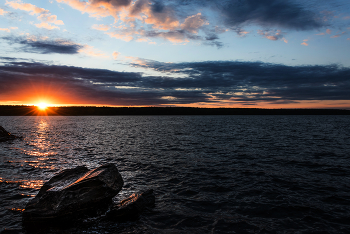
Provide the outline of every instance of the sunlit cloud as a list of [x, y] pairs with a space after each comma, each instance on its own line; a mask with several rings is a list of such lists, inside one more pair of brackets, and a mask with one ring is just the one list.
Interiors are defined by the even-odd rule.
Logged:
[[285, 38], [284, 36], [280, 30], [272, 31], [268, 31], [258, 30], [258, 34], [264, 37], [265, 38], [266, 38], [273, 41], [282, 40], [286, 43], [288, 43], [288, 42]]
[[64, 25], [63, 21], [61, 20], [57, 20], [57, 16], [56, 15], [46, 14], [40, 14], [42, 15], [38, 16], [38, 19], [45, 22], [52, 23], [58, 25]]
[[91, 0], [87, 1], [73, 0], [55, 0], [59, 3], [63, 3], [67, 4], [73, 8], [80, 11], [80, 12], [89, 14], [90, 17], [101, 18], [111, 16], [118, 20], [118, 14], [121, 9], [126, 6], [130, 5], [131, 1], [129, 0], [120, 0], [122, 1], [114, 0], [105, 1], [103, 0]]
[[303, 42], [302, 44], [301, 42], [301, 45], [308, 46], [310, 44], [307, 43], [308, 39], [304, 39]]
[[345, 34], [347, 34], [345, 31], [343, 32], [342, 33], [331, 36], [331, 38], [337, 38]]
[[92, 27], [92, 29], [103, 31], [108, 31], [111, 27], [109, 25], [99, 24], [101, 25], [94, 24]]
[[115, 61], [117, 59], [120, 54], [120, 52], [113, 52], [113, 54], [112, 54]]
[[0, 32], [1, 31], [11, 32], [11, 30], [15, 30], [19, 28], [17, 27], [11, 27], [9, 28], [0, 28]]
[[0, 15], [5, 15], [7, 12], [8, 14], [8, 12], [1, 8], [0, 9]]
[[35, 24], [36, 27], [40, 28], [44, 28], [50, 30], [54, 29], [58, 29], [60, 28], [54, 25], [51, 25], [46, 22], [42, 22], [39, 24]]
[[133, 31], [125, 30], [121, 32], [107, 32], [106, 34], [113, 38], [120, 39], [128, 42], [129, 41], [133, 40], [134, 38], [134, 34], [137, 34]]
[[181, 28], [190, 32], [191, 33], [197, 34], [198, 33], [198, 29], [202, 27], [204, 25], [209, 25], [209, 24], [206, 20], [201, 14], [202, 13], [198, 13], [198, 14], [190, 16], [186, 18], [183, 24], [181, 24]]
[[31, 15], [40, 15], [36, 18], [41, 21], [43, 21], [39, 24], [35, 24], [36, 27], [40, 28], [44, 28], [50, 30], [54, 29], [58, 29], [60, 28], [51, 24], [60, 25], [64, 25], [64, 24], [62, 20], [58, 20], [56, 15], [52, 15], [49, 10], [44, 9], [28, 3], [24, 3], [20, 0], [14, 1], [10, 1], [6, 0], [6, 4], [13, 8], [30, 12]]
[[88, 45], [83, 45], [85, 46], [81, 46], [81, 48], [77, 51], [80, 53], [86, 54], [87, 55], [93, 57], [107, 58], [110, 57], [101, 51], [96, 49], [92, 46]]
[[40, 8], [32, 4], [26, 3], [21, 2], [20, 0], [14, 1], [10, 1], [6, 0], [6, 3], [4, 4], [8, 5], [13, 8], [16, 9], [27, 11], [29, 11], [32, 15], [36, 14], [40, 14], [44, 13], [49, 14], [49, 11], [43, 8]]
[[329, 29], [327, 29], [326, 32], [327, 34], [331, 34], [331, 30]]

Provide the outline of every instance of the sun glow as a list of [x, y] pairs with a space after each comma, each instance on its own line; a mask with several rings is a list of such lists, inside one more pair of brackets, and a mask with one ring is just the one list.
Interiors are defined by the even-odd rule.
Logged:
[[46, 103], [41, 103], [37, 104], [37, 107], [41, 110], [45, 110], [48, 106], [48, 104]]

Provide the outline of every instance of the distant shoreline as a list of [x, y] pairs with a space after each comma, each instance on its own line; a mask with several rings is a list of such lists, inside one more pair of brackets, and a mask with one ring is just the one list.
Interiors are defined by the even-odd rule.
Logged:
[[4, 106], [0, 106], [0, 116], [75, 116], [101, 116], [124, 115], [350, 115], [350, 110], [338, 109], [270, 109], [248, 108], [204, 108], [182, 107], [83, 107], [79, 106], [61, 107], [48, 107], [45, 111], [40, 110], [35, 106]]

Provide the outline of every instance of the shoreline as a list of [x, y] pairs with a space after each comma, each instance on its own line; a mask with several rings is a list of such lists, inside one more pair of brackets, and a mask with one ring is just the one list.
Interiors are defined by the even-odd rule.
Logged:
[[182, 107], [90, 107], [75, 106], [63, 107], [48, 107], [44, 110], [39, 110], [37, 106], [4, 106], [0, 106], [0, 116], [95, 116], [140, 115], [350, 115], [350, 110], [338, 109], [270, 109], [248, 108], [204, 108]]

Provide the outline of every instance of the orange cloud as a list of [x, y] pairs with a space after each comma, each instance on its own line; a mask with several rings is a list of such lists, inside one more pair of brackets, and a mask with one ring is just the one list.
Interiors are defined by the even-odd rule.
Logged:
[[[105, 33], [111, 37], [126, 41], [130, 41], [134, 39], [138, 41], [145, 41], [149, 37], [160, 37], [175, 43], [187, 43], [186, 34], [190, 33], [197, 34], [199, 29], [203, 26], [208, 24], [205, 18], [200, 13], [188, 16], [181, 24], [174, 11], [171, 7], [164, 5], [161, 1], [139, 0], [90, 0], [86, 1], [76, 0], [56, 0], [57, 2], [67, 4], [73, 8], [87, 14], [91, 17], [99, 18], [111, 16], [115, 18], [115, 24], [119, 19], [124, 24], [117, 26], [118, 30], [111, 32], [107, 32]], [[148, 24], [152, 26], [153, 30], [145, 32], [142, 27], [138, 27], [137, 21], [140, 21], [144, 24]], [[92, 28], [97, 30], [106, 31], [110, 30], [110, 26], [104, 25], [93, 25]]]
[[41, 21], [43, 21], [39, 24], [35, 24], [36, 27], [41, 28], [45, 28], [51, 30], [56, 28], [59, 29], [59, 27], [48, 24], [51, 23], [58, 25], [64, 25], [63, 21], [61, 20], [57, 20], [57, 16], [55, 15], [51, 15], [51, 13], [47, 10], [43, 8], [40, 8], [32, 4], [26, 3], [21, 2], [20, 0], [16, 1], [10, 1], [6, 0], [6, 4], [13, 8], [30, 12], [31, 15], [39, 15], [37, 18]]
[[113, 57], [116, 61], [117, 58], [120, 54], [120, 52], [113, 52]]
[[0, 15], [5, 15], [3, 14], [9, 13], [1, 8], [0, 9]]
[[35, 24], [36, 27], [40, 28], [44, 28], [50, 30], [55, 29], [59, 29], [59, 27], [52, 25], [51, 25], [46, 22], [42, 22], [39, 24]]
[[331, 30], [329, 29], [327, 29], [326, 32], [327, 34], [331, 34]]
[[345, 31], [341, 33], [336, 35], [331, 36], [331, 38], [337, 38], [347, 33]]
[[148, 40], [144, 38], [140, 38], [135, 41], [139, 42], [147, 42]]
[[309, 40], [307, 39], [302, 40], [305, 42], [301, 43], [301, 45], [308, 46], [308, 43], [305, 43]]
[[268, 31], [258, 30], [258, 34], [259, 34], [266, 38], [270, 40], [276, 41], [281, 39], [282, 40], [286, 43], [288, 43], [288, 42], [283, 36], [281, 30], [277, 30], [275, 34], [275, 32]]
[[186, 18], [183, 24], [181, 24], [181, 28], [190, 32], [196, 34], [198, 33], [198, 29], [204, 25], [208, 25], [209, 24], [201, 14], [202, 13], [198, 13], [198, 14], [190, 16]]
[[15, 9], [18, 9], [31, 12], [30, 14], [36, 14], [49, 13], [49, 11], [43, 8], [40, 8], [34, 5], [27, 3], [23, 3], [20, 1], [10, 1], [6, 0], [6, 4]]
[[111, 32], [105, 33], [108, 35], [113, 38], [115, 38], [123, 40], [128, 42], [129, 41], [133, 40], [134, 39], [133, 35], [137, 32], [131, 31], [125, 31], [120, 33], [118, 32]]
[[37, 17], [37, 18], [42, 21], [52, 23], [58, 25], [64, 25], [63, 21], [61, 20], [57, 20], [57, 16], [55, 15], [47, 14], [43, 14]]
[[112, 0], [107, 1], [97, 0], [91, 0], [87, 2], [78, 0], [55, 0], [58, 2], [67, 4], [73, 8], [82, 12], [83, 13], [87, 13], [90, 17], [101, 18], [111, 16], [118, 20], [118, 15], [119, 11], [130, 4], [130, 1], [126, 0], [122, 1]]
[[81, 53], [85, 54], [89, 56], [96, 57], [104, 58], [108, 58], [108, 56], [104, 53], [98, 50], [97, 50], [92, 46], [88, 45], [84, 45], [80, 50], [77, 51], [80, 53]]
[[94, 24], [92, 27], [92, 29], [103, 31], [108, 31], [111, 27], [107, 25], [101, 24], [100, 25]]
[[11, 30], [19, 29], [16, 27], [11, 27], [9, 28], [0, 28], [0, 32], [1, 31], [11, 32]]

